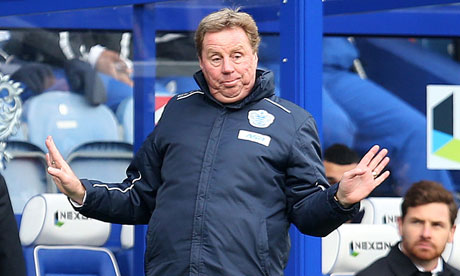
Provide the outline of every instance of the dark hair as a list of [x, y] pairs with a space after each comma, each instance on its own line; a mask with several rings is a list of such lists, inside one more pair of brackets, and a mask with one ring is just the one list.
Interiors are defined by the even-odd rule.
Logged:
[[345, 145], [341, 144], [333, 144], [333, 145], [327, 148], [324, 153], [324, 160], [333, 163], [341, 165], [347, 165], [355, 163], [359, 163], [360, 159], [359, 155], [352, 149]]
[[458, 208], [455, 202], [452, 194], [443, 187], [440, 183], [433, 181], [422, 180], [413, 184], [409, 189], [404, 197], [403, 202], [401, 206], [402, 216], [403, 220], [406, 215], [409, 207], [415, 207], [431, 203], [444, 203], [448, 206], [450, 217], [451, 225], [454, 225], [457, 216]]
[[211, 13], [202, 19], [195, 33], [195, 44], [198, 56], [200, 59], [205, 34], [209, 32], [218, 32], [228, 28], [242, 28], [245, 32], [248, 38], [254, 53], [257, 53], [260, 41], [260, 37], [258, 32], [258, 28], [253, 18], [247, 13], [239, 11], [239, 8], [236, 9], [224, 8], [216, 12]]

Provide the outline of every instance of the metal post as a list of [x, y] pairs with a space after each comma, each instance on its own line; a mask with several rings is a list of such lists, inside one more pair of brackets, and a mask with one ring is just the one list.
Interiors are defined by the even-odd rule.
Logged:
[[[322, 0], [283, 0], [280, 9], [280, 29], [281, 51], [280, 55], [281, 69], [281, 96], [294, 102], [309, 111], [315, 118], [319, 127], [320, 137], [322, 122], [321, 113], [322, 107]], [[293, 226], [290, 232], [292, 245], [289, 263], [286, 272], [286, 276], [310, 276], [321, 275], [321, 239], [303, 235]]]

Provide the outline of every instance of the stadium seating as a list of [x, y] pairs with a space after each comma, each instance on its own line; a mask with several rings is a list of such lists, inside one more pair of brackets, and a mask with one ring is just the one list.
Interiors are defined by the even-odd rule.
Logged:
[[160, 88], [161, 87], [165, 89], [167, 91], [161, 91], [160, 89], [161, 94], [166, 94], [163, 92], [166, 92], [170, 96], [181, 93], [190, 92], [188, 91], [199, 89], [199, 88], [193, 77], [189, 76], [171, 76], [167, 77], [158, 77], [156, 80], [156, 88], [158, 87], [157, 82]]
[[67, 159], [68, 164], [70, 165], [76, 175], [80, 178], [95, 179], [107, 182], [117, 183], [122, 181], [126, 176], [125, 172], [133, 157], [133, 148], [132, 144], [121, 142], [90, 142], [79, 146], [70, 153]]
[[92, 219], [89, 219], [74, 211], [66, 196], [62, 194], [43, 194], [33, 197], [25, 206], [21, 222], [20, 237], [24, 250], [27, 267], [28, 275], [70, 275], [85, 275], [116, 276], [120, 275], [117, 262], [111, 251], [101, 246], [107, 241], [111, 230], [111, 224]]
[[23, 122], [21, 122], [16, 132], [12, 133], [13, 134], [6, 139], [9, 141], [27, 141], [27, 124]]
[[122, 275], [130, 275], [130, 272], [133, 271], [133, 267], [134, 247], [134, 225], [121, 225], [120, 238], [121, 249], [114, 253], [120, 266], [120, 268]]
[[[389, 219], [395, 216], [395, 209], [390, 208], [389, 212], [378, 211], [371, 217], [376, 220], [374, 225], [370, 220], [370, 224], [344, 224], [327, 236], [322, 239], [322, 273], [336, 276], [345, 275], [353, 275], [358, 271], [366, 267], [373, 262], [381, 257], [385, 256], [389, 250], [389, 246], [394, 244], [401, 239], [398, 230]], [[454, 267], [460, 269], [460, 231], [455, 232], [453, 243], [448, 243], [442, 255], [444, 260]], [[377, 206], [383, 207], [385, 204], [385, 200], [375, 200], [371, 198], [373, 209]], [[398, 198], [393, 198], [388, 200], [397, 203]], [[460, 222], [460, 218], [457, 216], [457, 226]], [[394, 204], [388, 204], [389, 207]]]
[[370, 198], [362, 199], [361, 203], [364, 213], [361, 223], [366, 224], [389, 224], [397, 227], [397, 219], [401, 214], [401, 209], [402, 197], [368, 197]]
[[398, 242], [400, 238], [397, 229], [391, 225], [381, 224], [344, 224], [322, 239], [322, 273], [336, 276], [343, 275], [353, 275], [358, 271], [366, 267], [377, 259], [386, 255], [389, 251], [391, 246]]
[[44, 142], [48, 135], [52, 135], [57, 146], [64, 158], [75, 148], [83, 143], [95, 141], [120, 141], [117, 119], [111, 110], [104, 105], [94, 106], [89, 105], [82, 95], [69, 92], [52, 91], [30, 98], [24, 105], [23, 120], [28, 124], [29, 141], [47, 151]]
[[47, 192], [55, 192], [56, 188], [46, 170], [47, 166], [46, 161], [45, 154], [43, 150], [34, 145], [24, 141], [8, 141], [6, 150], [11, 155], [12, 159], [5, 164], [5, 168], [2, 173], [6, 181], [11, 199], [13, 210], [15, 214], [21, 214], [26, 202], [34, 195]]
[[124, 99], [118, 106], [116, 112], [116, 116], [119, 122], [123, 129], [123, 141], [133, 144], [134, 138], [134, 106], [133, 97], [131, 97]]
[[[460, 223], [460, 217], [457, 216], [456, 223], [457, 227], [456, 231], [454, 235], [453, 243], [449, 244], [447, 244], [445, 249], [442, 255], [445, 261], [449, 263], [451, 265], [460, 270], [460, 229], [459, 231]], [[460, 214], [460, 208], [458, 214], [459, 216]]]

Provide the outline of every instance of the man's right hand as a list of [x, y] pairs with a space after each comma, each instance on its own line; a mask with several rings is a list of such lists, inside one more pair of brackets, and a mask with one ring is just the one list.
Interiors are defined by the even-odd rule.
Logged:
[[52, 177], [59, 190], [64, 194], [71, 198], [74, 201], [81, 205], [83, 204], [83, 200], [86, 190], [78, 178], [74, 173], [66, 161], [62, 157], [53, 140], [51, 136], [48, 136], [45, 142], [49, 152], [46, 154], [46, 158], [48, 166], [48, 172]]
[[97, 60], [96, 65], [96, 69], [101, 72], [107, 75], [111, 76], [117, 80], [122, 82], [132, 87], [133, 85], [133, 81], [131, 77], [132, 70], [125, 60], [122, 59], [119, 54], [111, 50], [105, 49], [101, 54]]

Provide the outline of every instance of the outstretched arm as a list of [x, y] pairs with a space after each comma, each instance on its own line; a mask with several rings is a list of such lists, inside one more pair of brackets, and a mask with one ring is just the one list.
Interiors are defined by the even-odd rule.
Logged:
[[389, 171], [382, 172], [391, 159], [387, 156], [388, 150], [386, 149], [379, 150], [379, 146], [375, 145], [370, 149], [355, 168], [347, 172], [345, 172], [340, 182], [336, 195], [337, 200], [345, 207], [350, 206], [365, 198], [379, 185], [390, 175]]
[[51, 136], [48, 136], [45, 142], [49, 152], [46, 154], [46, 158], [48, 166], [48, 172], [52, 177], [59, 190], [70, 198], [74, 201], [82, 205], [86, 189], [74, 173], [66, 161], [64, 160], [56, 146]]

